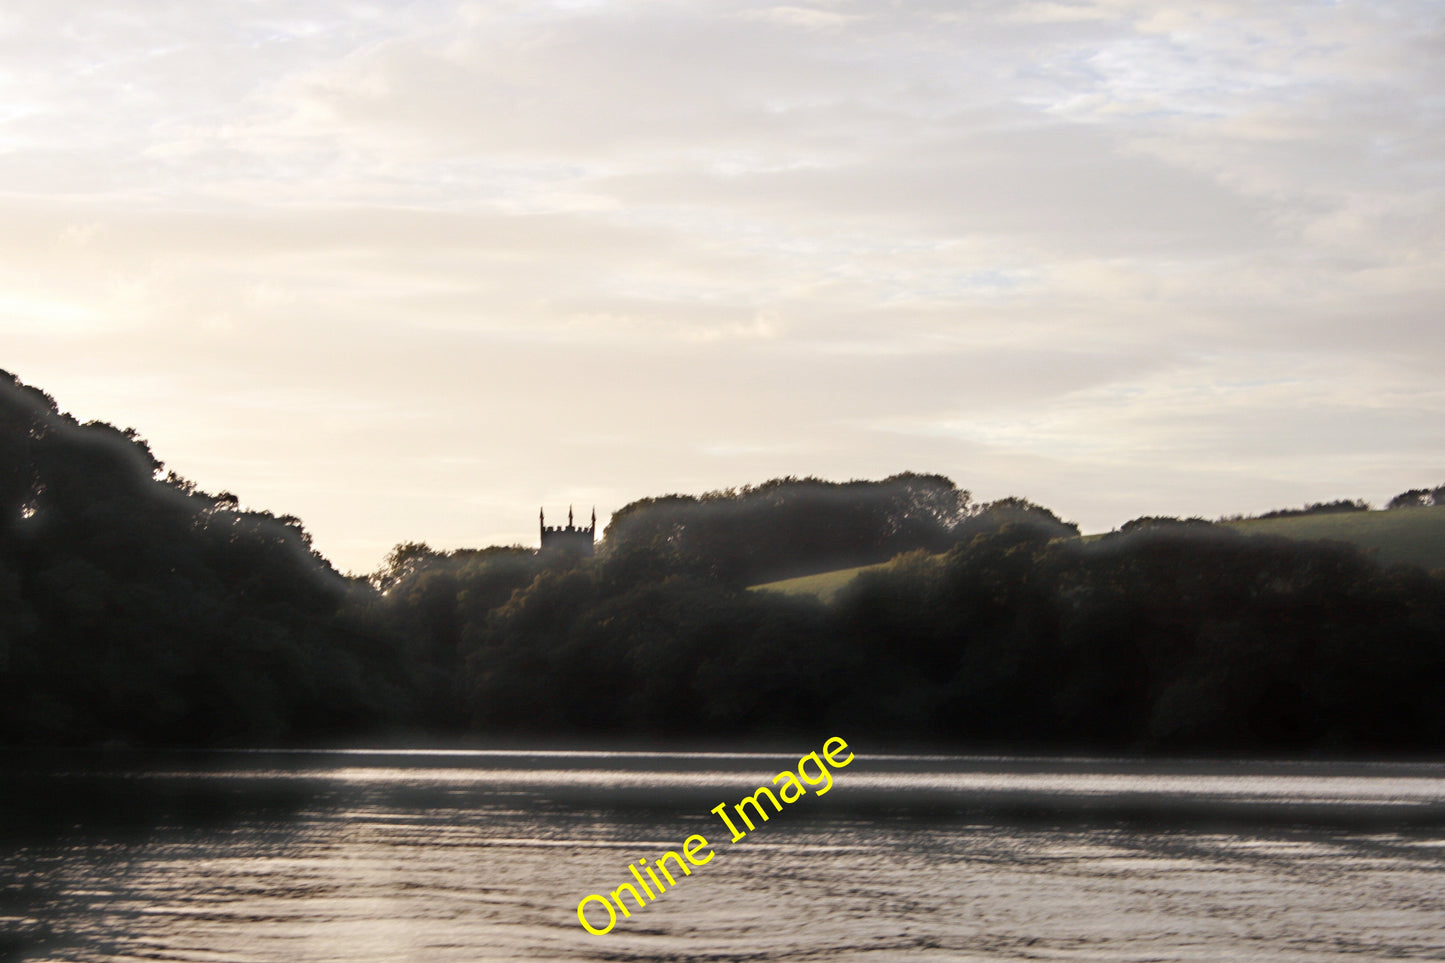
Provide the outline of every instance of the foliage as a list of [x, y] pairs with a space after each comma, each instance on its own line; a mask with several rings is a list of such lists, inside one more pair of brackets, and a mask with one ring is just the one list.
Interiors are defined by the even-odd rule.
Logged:
[[98, 423], [78, 424], [44, 395], [0, 371], [0, 682], [0, 740], [7, 742], [248, 743], [316, 738], [363, 729], [398, 717], [410, 696], [406, 669], [366, 622], [352, 586], [311, 550], [309, 538], [296, 519], [241, 509], [234, 495], [210, 496], [164, 469], [137, 433]]
[[1445, 483], [1432, 489], [1421, 488], [1408, 490], [1393, 497], [1387, 504], [1387, 509], [1391, 510], [1405, 508], [1432, 507], [1445, 507]]
[[607, 561], [544, 574], [491, 614], [468, 653], [467, 671], [481, 727], [513, 734], [759, 735], [829, 724], [874, 738], [925, 739], [953, 744], [1164, 751], [1421, 750], [1445, 743], [1445, 581], [1412, 568], [1383, 569], [1347, 545], [1239, 535], [1224, 527], [1185, 524], [1141, 527], [1091, 542], [1056, 538], [1038, 526], [1008, 522], [978, 532], [940, 556], [918, 552], [860, 572], [832, 606], [773, 593], [742, 593], [716, 580], [677, 576], [635, 584], [609, 577]]
[[813, 478], [778, 478], [756, 486], [712, 492], [699, 496], [670, 495], [633, 502], [614, 514], [605, 534], [604, 551], [621, 557], [642, 552], [674, 571], [714, 579], [738, 587], [821, 571], [883, 561], [901, 552], [919, 548], [942, 550], [955, 540], [959, 528], [975, 511], [970, 495], [942, 476], [905, 473], [884, 480], [835, 483]]
[[[136, 432], [70, 419], [46, 394], [0, 376], [0, 743], [261, 744], [374, 737], [379, 734], [739, 738], [838, 730], [857, 740], [890, 738], [970, 746], [1163, 751], [1441, 751], [1445, 746], [1445, 572], [1382, 564], [1350, 544], [1271, 535], [1271, 530], [1431, 532], [1438, 551], [1445, 507], [1405, 506], [1386, 512], [1337, 509], [1223, 524], [1147, 516], [1090, 541], [1047, 509], [1016, 497], [979, 506], [944, 477], [911, 475], [842, 484], [788, 478], [741, 490], [643, 500], [617, 513], [600, 557], [546, 556], [516, 547], [439, 553], [421, 542], [401, 543], [370, 579], [345, 580], [315, 553], [298, 519], [244, 509], [234, 494], [209, 495], [165, 470]], [[864, 564], [827, 605], [811, 597], [742, 590], [752, 579], [835, 563]]]
[[1309, 503], [1302, 508], [1294, 509], [1279, 509], [1263, 513], [1258, 517], [1264, 519], [1353, 512], [1365, 512], [1370, 510], [1370, 505], [1362, 499], [1351, 500], [1341, 499], [1329, 502]]

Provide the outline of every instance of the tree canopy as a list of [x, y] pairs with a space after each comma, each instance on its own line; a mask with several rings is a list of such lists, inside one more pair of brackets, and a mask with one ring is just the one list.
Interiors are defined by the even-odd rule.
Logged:
[[920, 548], [943, 550], [952, 542], [959, 527], [978, 510], [968, 493], [943, 476], [904, 473], [879, 481], [830, 482], [815, 478], [780, 477], [756, 486], [710, 492], [701, 496], [670, 495], [636, 501], [615, 512], [605, 534], [606, 551], [620, 556], [644, 550], [666, 560], [670, 568], [740, 586], [832, 569], [883, 561], [899, 553]]
[[137, 434], [100, 423], [79, 424], [43, 393], [0, 371], [0, 667], [0, 737], [7, 741], [240, 742], [340, 733], [395, 718], [410, 698], [396, 653], [368, 627], [354, 587], [313, 551], [299, 520], [241, 509], [234, 495], [211, 496], [169, 473]]
[[[1445, 574], [1382, 565], [1348, 545], [1237, 533], [1199, 519], [1142, 518], [1091, 541], [1048, 509], [1017, 497], [979, 505], [947, 477], [914, 474], [840, 483], [788, 477], [734, 490], [643, 499], [617, 512], [597, 558], [542, 554], [518, 547], [439, 552], [420, 542], [402, 542], [370, 579], [345, 579], [315, 552], [299, 519], [244, 508], [235, 494], [208, 494], [166, 470], [137, 432], [71, 419], [47, 395], [0, 372], [0, 742], [6, 744], [269, 745], [342, 739], [531, 736], [740, 739], [844, 727], [853, 736], [981, 747], [1188, 751], [1438, 752], [1445, 747]], [[832, 605], [745, 587], [800, 572], [892, 559], [854, 579]]]

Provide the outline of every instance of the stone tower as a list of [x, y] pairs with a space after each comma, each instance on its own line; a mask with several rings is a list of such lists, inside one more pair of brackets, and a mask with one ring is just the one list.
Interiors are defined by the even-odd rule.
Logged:
[[590, 526], [584, 527], [573, 525], [573, 509], [569, 506], [567, 526], [548, 527], [545, 523], [545, 509], [539, 512], [541, 548], [542, 552], [561, 551], [587, 557], [594, 555], [596, 516], [595, 506], [592, 511]]

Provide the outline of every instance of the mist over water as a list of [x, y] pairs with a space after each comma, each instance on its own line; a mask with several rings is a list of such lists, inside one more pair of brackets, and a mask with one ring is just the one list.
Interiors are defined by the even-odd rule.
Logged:
[[[18, 960], [332, 961], [651, 960], [1364, 960], [1445, 958], [1445, 765], [1181, 762], [859, 755], [821, 799], [811, 792], [733, 845], [711, 807], [737, 801], [797, 762], [797, 755], [491, 751], [10, 756], [0, 797], [0, 958]], [[578, 900], [628, 882], [627, 864], [674, 850], [694, 832], [706, 836], [717, 855], [605, 936], [589, 936], [577, 923]]]

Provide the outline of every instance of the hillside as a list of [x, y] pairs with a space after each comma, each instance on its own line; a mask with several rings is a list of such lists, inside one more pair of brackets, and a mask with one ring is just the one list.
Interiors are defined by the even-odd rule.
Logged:
[[[1275, 535], [1304, 540], [1335, 540], [1354, 544], [1385, 564], [1412, 564], [1431, 570], [1445, 567], [1445, 506], [1306, 515], [1259, 519], [1248, 519], [1224, 523], [1228, 527], [1247, 535]], [[757, 585], [753, 589], [795, 595], [811, 595], [828, 604], [861, 572], [881, 566], [873, 565], [847, 568]], [[1092, 534], [1086, 540], [1100, 537]]]
[[756, 591], [773, 591], [793, 595], [812, 595], [825, 603], [832, 602], [838, 593], [860, 573], [869, 570], [879, 568], [889, 563], [878, 564], [845, 568], [811, 575], [765, 583], [750, 587]]
[[[664, 496], [632, 504], [595, 558], [509, 548], [442, 553], [404, 542], [373, 580], [345, 580], [314, 552], [299, 519], [243, 510], [236, 495], [209, 495], [164, 468], [137, 433], [66, 416], [49, 396], [0, 371], [0, 746], [279, 746], [401, 739], [769, 739], [826, 725], [864, 738], [1018, 750], [1440, 753], [1445, 747], [1445, 579], [1383, 570], [1344, 542], [1239, 535], [1223, 526], [1146, 520], [1081, 550], [1078, 527], [1021, 498], [976, 505], [947, 478], [906, 474], [875, 482], [785, 478], [702, 496]], [[1349, 538], [1385, 557], [1437, 565], [1445, 539], [1445, 508], [1239, 522], [1241, 530]], [[739, 592], [736, 587], [820, 569], [771, 591]]]
[[1270, 534], [1302, 539], [1328, 539], [1349, 542], [1372, 554], [1383, 564], [1414, 564], [1428, 569], [1445, 568], [1445, 506], [1353, 512], [1244, 520], [1225, 524], [1245, 534]]

